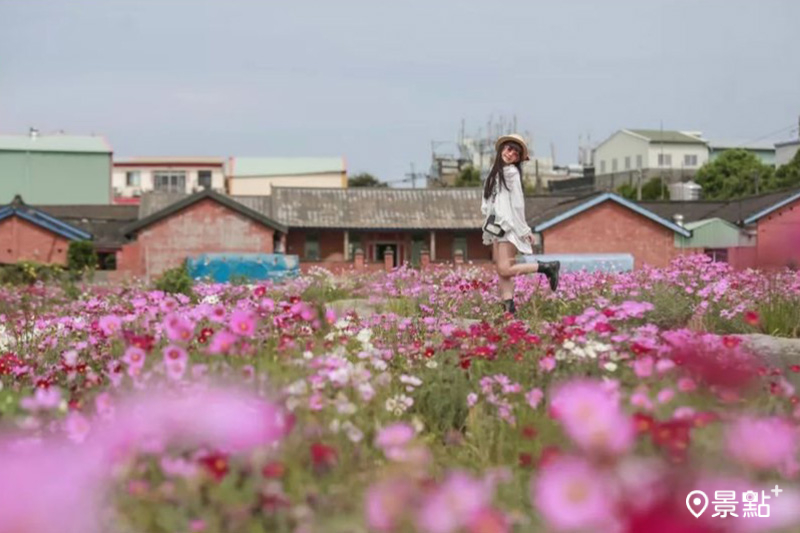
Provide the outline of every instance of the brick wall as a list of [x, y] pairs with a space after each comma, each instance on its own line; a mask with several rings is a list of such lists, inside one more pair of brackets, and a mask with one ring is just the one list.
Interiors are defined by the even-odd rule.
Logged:
[[16, 216], [12, 216], [0, 221], [0, 263], [15, 263], [22, 260], [34, 261], [45, 264], [57, 264], [67, 266], [67, 252], [69, 245], [69, 240]]
[[572, 253], [629, 253], [633, 255], [635, 268], [639, 268], [646, 264], [659, 267], [667, 266], [668, 262], [682, 252], [674, 247], [674, 232], [612, 201], [606, 201], [543, 232], [543, 249], [545, 254]]
[[124, 246], [119, 255], [120, 261], [118, 270], [126, 270], [134, 275], [155, 276], [166, 270], [178, 266], [188, 257], [204, 253], [273, 253], [273, 230], [226, 207], [211, 199], [205, 199], [139, 231], [136, 242]]
[[762, 268], [780, 268], [792, 265], [800, 268], [800, 199], [760, 219], [757, 224], [756, 266]]

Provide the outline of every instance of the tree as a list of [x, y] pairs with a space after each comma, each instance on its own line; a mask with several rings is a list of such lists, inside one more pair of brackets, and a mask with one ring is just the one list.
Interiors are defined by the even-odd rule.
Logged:
[[457, 187], [481, 187], [481, 178], [479, 170], [471, 166], [467, 166], [459, 172], [454, 184]]
[[[662, 199], [662, 185], [659, 177], [652, 178], [642, 185], [642, 201], [650, 201]], [[626, 183], [619, 186], [616, 191], [619, 195], [629, 200], [637, 201], [637, 190], [635, 185]], [[669, 199], [669, 189], [663, 186], [663, 199]]]
[[776, 189], [773, 168], [762, 163], [754, 154], [743, 149], [732, 149], [725, 151], [713, 161], [705, 164], [698, 171], [695, 177], [695, 181], [702, 186], [704, 198], [711, 200], [724, 200], [741, 197]]
[[792, 160], [786, 164], [779, 167], [775, 174], [775, 187], [779, 189], [788, 188], [792, 188], [800, 186], [800, 150], [799, 149]]
[[388, 184], [380, 181], [372, 175], [365, 172], [363, 172], [348, 178], [348, 187], [376, 187], [383, 188], [388, 187]]
[[93, 242], [86, 240], [80, 240], [78, 241], [71, 241], [68, 248], [67, 256], [67, 262], [69, 270], [78, 273], [83, 273], [96, 267], [98, 262], [98, 257]]

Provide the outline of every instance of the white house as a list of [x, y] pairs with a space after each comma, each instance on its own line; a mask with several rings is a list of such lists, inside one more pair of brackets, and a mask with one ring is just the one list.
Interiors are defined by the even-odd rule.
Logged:
[[593, 157], [596, 178], [595, 187], [601, 189], [612, 189], [624, 183], [634, 184], [639, 175], [645, 180], [655, 177], [663, 177], [666, 182], [684, 181], [691, 178], [700, 167], [709, 160], [709, 152], [707, 142], [701, 138], [699, 132], [687, 132], [663, 130], [622, 129], [613, 134], [593, 150]]
[[211, 189], [220, 192], [225, 192], [224, 158], [214, 157], [136, 157], [113, 160], [112, 183], [115, 203], [138, 203], [138, 198], [144, 193], [152, 191], [189, 194], [205, 189]]

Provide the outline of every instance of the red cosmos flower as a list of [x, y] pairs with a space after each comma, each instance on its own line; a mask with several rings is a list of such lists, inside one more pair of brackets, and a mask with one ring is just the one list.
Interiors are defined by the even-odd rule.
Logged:
[[259, 286], [255, 288], [253, 292], [254, 296], [259, 297], [263, 297], [266, 293], [266, 287], [263, 286]]
[[595, 332], [602, 333], [613, 333], [617, 329], [607, 322], [597, 322], [594, 327]]
[[693, 420], [694, 427], [701, 428], [719, 420], [719, 415], [713, 412], [708, 411], [706, 412], [699, 412], [694, 415]]
[[4, 375], [8, 375], [12, 373], [13, 369], [23, 364], [21, 360], [14, 353], [8, 352], [1, 356], [0, 357], [0, 376]]
[[666, 451], [671, 459], [676, 462], [683, 462], [688, 451], [690, 439], [691, 421], [683, 420], [670, 420], [662, 423], [656, 423], [651, 432], [651, 437], [654, 444]]
[[523, 437], [524, 438], [530, 440], [534, 439], [538, 433], [535, 427], [529, 425], [524, 427], [523, 427], [521, 432]]
[[641, 412], [633, 413], [632, 419], [633, 417], [634, 425], [636, 430], [639, 435], [651, 433], [656, 423], [655, 419], [651, 416]]
[[752, 326], [757, 326], [760, 322], [760, 318], [759, 314], [755, 311], [750, 310], [745, 312], [743, 316], [745, 322]]
[[435, 353], [435, 349], [431, 347], [427, 347], [424, 352], [424, 356], [427, 358], [432, 358]]
[[278, 461], [272, 461], [264, 466], [262, 469], [262, 474], [265, 478], [272, 479], [282, 478], [286, 470], [284, 464]]
[[202, 344], [206, 344], [211, 336], [213, 336], [214, 332], [213, 328], [205, 327], [200, 332], [198, 336], [198, 342]]
[[800, 373], [800, 365], [792, 365], [790, 368], [791, 371], [795, 373]]
[[532, 454], [527, 452], [520, 452], [518, 458], [520, 468], [531, 468], [534, 463]]
[[651, 348], [649, 348], [637, 342], [634, 342], [631, 346], [631, 351], [632, 351], [637, 355], [642, 355], [647, 353], [651, 351]]
[[229, 471], [229, 467], [228, 456], [219, 452], [215, 452], [207, 455], [199, 459], [199, 463], [206, 468], [206, 469], [216, 481], [221, 481], [226, 476]]
[[319, 442], [316, 442], [311, 445], [310, 449], [312, 464], [315, 470], [326, 470], [336, 464], [338, 460], [338, 453], [335, 448], [332, 447]]
[[737, 347], [741, 343], [741, 339], [737, 337], [729, 336], [724, 336], [722, 339], [723, 345], [727, 348], [732, 349]]

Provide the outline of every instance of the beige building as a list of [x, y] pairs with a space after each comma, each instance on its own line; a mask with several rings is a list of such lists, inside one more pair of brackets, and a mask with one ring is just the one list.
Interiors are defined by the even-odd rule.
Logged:
[[595, 179], [595, 188], [613, 190], [623, 183], [633, 183], [640, 179], [647, 180], [653, 177], [662, 177], [666, 183], [681, 182], [692, 178], [698, 169], [709, 160], [708, 142], [702, 139], [699, 132], [687, 132], [664, 130], [634, 130], [622, 129], [612, 135], [594, 149]]
[[347, 188], [347, 178], [344, 158], [338, 157], [325, 158], [321, 157], [297, 158], [261, 158], [233, 157], [228, 160], [226, 168], [227, 190], [228, 194], [238, 196], [270, 196], [273, 186], [286, 187], [336, 188]]
[[216, 157], [184, 157], [167, 156], [163, 157], [136, 157], [113, 160], [112, 185], [114, 203], [137, 203], [142, 194], [149, 192], [178, 193], [190, 194], [206, 188], [221, 192], [225, 191], [224, 158]]

